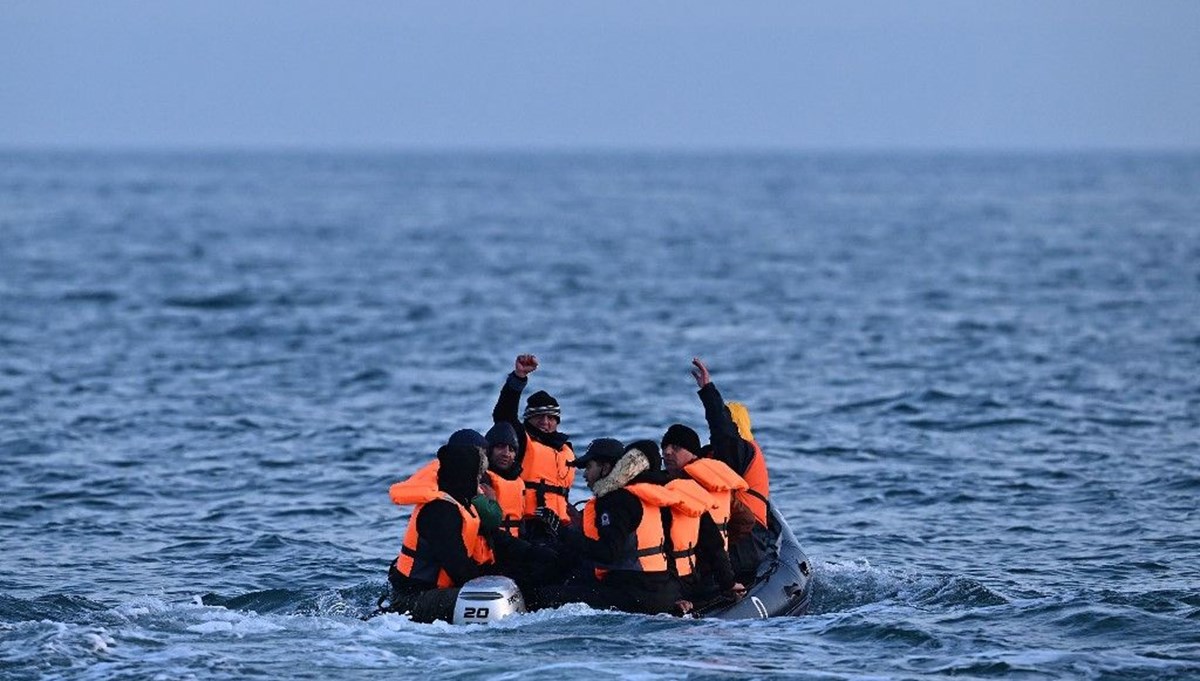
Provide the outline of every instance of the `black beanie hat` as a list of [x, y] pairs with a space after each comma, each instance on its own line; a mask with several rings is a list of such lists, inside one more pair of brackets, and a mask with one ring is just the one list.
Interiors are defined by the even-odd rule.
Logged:
[[682, 424], [677, 423], [670, 426], [662, 438], [661, 445], [664, 449], [669, 445], [675, 445], [687, 450], [694, 454], [699, 454], [701, 447], [699, 437], [694, 430]]
[[516, 433], [511, 424], [507, 422], [499, 422], [492, 426], [486, 434], [486, 440], [489, 447], [493, 447], [500, 444], [506, 444], [510, 446], [515, 450], [519, 448]]
[[481, 461], [478, 449], [474, 445], [448, 444], [441, 447], [437, 453], [438, 466], [437, 480], [438, 488], [461, 501], [469, 500], [477, 494], [481, 470]]
[[547, 392], [543, 391], [537, 391], [528, 398], [525, 411], [522, 419], [527, 420], [534, 416], [547, 414], [561, 420], [560, 406], [557, 400]]

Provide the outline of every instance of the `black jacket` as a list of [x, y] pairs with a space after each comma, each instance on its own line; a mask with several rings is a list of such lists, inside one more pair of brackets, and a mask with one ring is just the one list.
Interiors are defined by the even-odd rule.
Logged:
[[[416, 520], [419, 543], [423, 551], [428, 551], [428, 559], [444, 570], [455, 583], [460, 585], [484, 573], [481, 566], [472, 559], [468, 553], [462, 538], [462, 516], [454, 503], [444, 499], [437, 499], [424, 505]], [[394, 587], [400, 591], [421, 591], [438, 588], [436, 583], [408, 577], [395, 573], [391, 578]]]
[[563, 538], [568, 550], [593, 562], [603, 564], [612, 564], [617, 562], [626, 548], [628, 537], [635, 532], [642, 520], [643, 513], [641, 501], [631, 492], [622, 488], [600, 497], [596, 501], [595, 511], [598, 539], [594, 540], [587, 538], [579, 531], [565, 532]]
[[713, 458], [723, 462], [739, 475], [744, 475], [756, 453], [753, 446], [742, 438], [715, 384], [711, 382], [698, 391], [705, 413], [705, 417], [710, 430], [710, 440], [713, 450]]

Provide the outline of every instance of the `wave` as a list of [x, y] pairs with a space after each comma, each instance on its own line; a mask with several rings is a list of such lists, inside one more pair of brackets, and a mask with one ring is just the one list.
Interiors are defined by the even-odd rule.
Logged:
[[989, 607], [1009, 603], [1007, 599], [976, 580], [954, 575], [933, 575], [904, 570], [873, 567], [866, 559], [852, 562], [818, 562], [814, 564], [813, 601], [810, 614], [843, 612], [878, 603], [897, 603], [919, 607], [936, 607], [945, 609]]
[[227, 291], [189, 295], [170, 296], [163, 299], [163, 303], [169, 307], [200, 310], [210, 310], [214, 311], [238, 309], [253, 306], [259, 302], [258, 298], [243, 290], [239, 289]]

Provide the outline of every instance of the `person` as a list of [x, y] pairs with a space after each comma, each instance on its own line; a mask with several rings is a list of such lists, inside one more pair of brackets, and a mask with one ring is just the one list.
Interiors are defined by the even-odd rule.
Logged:
[[[747, 489], [747, 483], [724, 463], [711, 457], [711, 447], [705, 448], [699, 446], [699, 436], [691, 429], [681, 424], [674, 424], [664, 433], [661, 442], [667, 472], [674, 478], [692, 480], [705, 489], [713, 499], [714, 505], [711, 515], [721, 535], [723, 544], [727, 551], [729, 546], [729, 529], [734, 493]], [[706, 453], [710, 455], [702, 458], [700, 453]]]
[[388, 580], [391, 586], [390, 602], [385, 606], [381, 603], [380, 611], [409, 612], [414, 621], [429, 622], [439, 619], [450, 620], [459, 588], [471, 579], [485, 573], [485, 567], [495, 562], [494, 553], [481, 532], [480, 517], [471, 501], [479, 494], [480, 462], [478, 450], [473, 445], [447, 443], [437, 451], [436, 484], [431, 485], [428, 475], [414, 476], [389, 488], [389, 497], [398, 505], [416, 505], [407, 525], [401, 550], [389, 570]]
[[752, 435], [748, 410], [739, 402], [724, 403], [720, 393], [711, 379], [710, 373], [705, 363], [698, 358], [693, 358], [692, 374], [699, 388], [698, 393], [705, 411], [705, 417], [709, 427], [713, 457], [725, 463], [747, 482], [747, 489], [738, 492], [735, 496], [751, 510], [758, 524], [764, 528], [768, 527], [769, 505], [769, 475], [764, 455]]
[[[487, 450], [488, 444], [486, 438], [476, 430], [470, 429], [461, 429], [451, 434], [446, 443], [448, 445], [459, 445], [472, 447], [478, 454], [480, 458], [481, 476], [483, 471], [487, 469]], [[436, 485], [436, 479], [439, 468], [439, 460], [435, 458], [411, 475], [407, 480], [411, 482], [421, 481], [426, 484]], [[480, 490], [481, 494], [486, 491], [482, 486]], [[495, 495], [491, 495], [491, 499], [495, 499]]]
[[595, 496], [586, 503], [578, 530], [563, 532], [564, 542], [593, 564], [591, 579], [565, 585], [534, 590], [527, 601], [532, 608], [551, 607], [570, 602], [582, 602], [598, 609], [614, 609], [643, 614], [678, 613], [682, 596], [679, 582], [669, 570], [662, 510], [680, 502], [678, 495], [659, 484], [645, 481], [650, 462], [645, 454], [636, 448], [627, 450], [620, 441], [610, 438], [600, 438], [592, 442], [582, 456], [572, 462], [573, 466], [583, 468], [585, 480]]
[[546, 507], [558, 517], [561, 523], [570, 523], [569, 492], [575, 477], [575, 468], [570, 465], [575, 457], [568, 435], [558, 430], [561, 419], [561, 410], [558, 401], [546, 391], [537, 391], [528, 398], [522, 418], [518, 419], [517, 411], [529, 374], [539, 367], [538, 359], [532, 354], [522, 354], [516, 358], [513, 371], [509, 374], [501, 390], [493, 411], [494, 423], [509, 423], [516, 433], [518, 442], [517, 461], [525, 488], [524, 518], [537, 517], [539, 507]]
[[525, 485], [520, 476], [520, 468], [516, 460], [518, 441], [515, 431], [509, 423], [501, 422], [493, 425], [485, 437], [487, 448], [487, 471], [483, 481], [484, 493], [497, 501], [501, 512], [500, 529], [515, 537], [525, 535], [525, 528], [522, 520], [524, 516], [524, 499]]
[[680, 608], [686, 614], [697, 603], [705, 603], [719, 599], [738, 600], [745, 588], [735, 581], [725, 541], [714, 516], [719, 508], [718, 500], [695, 480], [672, 473], [669, 462], [664, 467], [664, 458], [658, 445], [651, 440], [642, 440], [629, 444], [626, 451], [637, 450], [645, 454], [650, 464], [650, 470], [634, 479], [662, 485], [677, 495], [678, 501], [664, 510], [663, 519], [668, 541], [668, 568], [680, 582], [682, 593]]
[[408, 612], [414, 621], [429, 622], [439, 619], [450, 621], [459, 588], [467, 581], [483, 574], [500, 574], [512, 578], [524, 589], [560, 580], [563, 565], [556, 550], [527, 543], [501, 529], [501, 509], [495, 500], [486, 496], [480, 480], [487, 470], [482, 466], [481, 435], [474, 431], [458, 431], [438, 450], [437, 459], [409, 478], [390, 487], [389, 496], [397, 505], [416, 505], [408, 523], [400, 553], [389, 569], [390, 594], [380, 601], [378, 612]]
[[769, 475], [764, 455], [749, 429], [749, 415], [744, 405], [732, 401], [727, 407], [712, 379], [706, 363], [694, 356], [692, 374], [696, 382], [710, 432], [711, 456], [727, 465], [747, 483], [747, 489], [735, 491], [733, 498], [730, 523], [738, 521], [737, 509], [744, 509], [753, 516], [753, 522], [749, 523], [748, 535], [731, 542], [729, 551], [736, 573], [743, 579], [752, 579], [758, 565], [771, 543], [771, 536]]

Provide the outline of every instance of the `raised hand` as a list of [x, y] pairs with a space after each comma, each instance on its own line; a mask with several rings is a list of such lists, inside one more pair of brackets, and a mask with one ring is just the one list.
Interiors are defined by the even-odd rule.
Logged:
[[535, 355], [529, 354], [523, 354], [516, 357], [514, 368], [514, 374], [520, 378], [525, 378], [530, 373], [534, 371], [538, 368], [538, 361]]
[[698, 387], [702, 388], [712, 382], [708, 369], [703, 361], [697, 357], [692, 358], [693, 369], [691, 371], [693, 378], [696, 380]]

